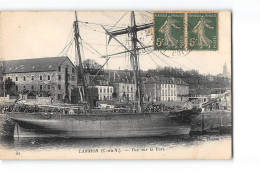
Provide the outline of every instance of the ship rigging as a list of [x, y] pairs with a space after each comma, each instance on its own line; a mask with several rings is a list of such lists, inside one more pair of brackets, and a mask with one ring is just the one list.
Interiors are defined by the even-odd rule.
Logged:
[[[101, 55], [101, 57], [105, 58], [106, 60], [105, 64], [102, 67], [107, 63], [110, 57], [116, 55], [124, 53], [130, 53], [130, 58], [131, 66], [133, 70], [133, 78], [136, 88], [136, 96], [135, 94], [137, 105], [135, 111], [140, 112], [138, 113], [142, 112], [142, 103], [141, 84], [140, 75], [139, 54], [139, 50], [141, 49], [145, 49], [150, 47], [152, 46], [145, 46], [138, 40], [137, 36], [137, 32], [140, 31], [147, 29], [153, 26], [153, 23], [151, 23], [140, 25], [136, 25], [136, 23], [135, 14], [133, 10], [131, 13], [131, 22], [129, 27], [113, 31], [111, 31], [107, 30], [102, 24], [101, 26], [109, 37], [107, 44], [113, 39], [120, 45], [125, 49], [125, 51], [114, 54], [107, 55], [105, 56]], [[75, 12], [75, 19], [76, 19], [74, 23], [75, 46], [76, 48], [79, 65], [80, 73], [81, 74], [83, 78], [82, 83], [83, 81], [83, 99], [87, 101], [87, 94], [86, 89], [90, 83], [88, 79], [88, 74], [84, 74], [84, 72], [82, 62], [79, 39], [80, 37], [79, 31], [78, 24], [77, 12]], [[121, 35], [127, 35], [130, 37], [131, 45], [131, 49], [130, 49], [117, 39], [118, 38], [115, 37]], [[138, 42], [141, 46], [141, 48], [136, 47]]]
[[[9, 118], [15, 123], [14, 133], [14, 137], [66, 137], [89, 138], [103, 138], [126, 137], [143, 137], [154, 136], [177, 135], [189, 134], [191, 127], [191, 121], [201, 113], [201, 109], [183, 109], [179, 111], [163, 111], [163, 107], [160, 111], [154, 112], [146, 112], [142, 111], [142, 101], [139, 58], [141, 49], [146, 51], [149, 46], [145, 46], [137, 37], [137, 32], [150, 28], [154, 24], [150, 23], [139, 25], [136, 22], [135, 13], [131, 11], [131, 18], [129, 27], [116, 30], [107, 29], [104, 25], [100, 24], [100, 25], [104, 32], [109, 38], [106, 42], [108, 45], [113, 40], [117, 42], [119, 46], [124, 48], [125, 52], [121, 53], [129, 54], [131, 65], [133, 72], [134, 80], [136, 87], [136, 98], [137, 106], [135, 106], [135, 110], [124, 113], [116, 112], [101, 114], [103, 113], [94, 113], [84, 110], [84, 113], [64, 113], [62, 109], [48, 109], [48, 107], [40, 110], [29, 113], [21, 112], [12, 112], [8, 114]], [[82, 61], [82, 55], [81, 51], [83, 47], [81, 47], [83, 41], [80, 35], [77, 13], [75, 11], [75, 19], [73, 27], [74, 31], [74, 37], [76, 54], [78, 61], [79, 71], [82, 75], [83, 93], [83, 102], [88, 101], [87, 92], [87, 88], [91, 83], [87, 74], [84, 73]], [[130, 48], [125, 45], [117, 38], [122, 35], [127, 35], [130, 39]], [[101, 58], [107, 59], [102, 67], [102, 69], [109, 60], [111, 56], [114, 56], [118, 54], [103, 55], [94, 48], [92, 48], [95, 52], [99, 54]], [[72, 43], [72, 41], [65, 48], [65, 52]], [[99, 71], [95, 74], [98, 75]]]

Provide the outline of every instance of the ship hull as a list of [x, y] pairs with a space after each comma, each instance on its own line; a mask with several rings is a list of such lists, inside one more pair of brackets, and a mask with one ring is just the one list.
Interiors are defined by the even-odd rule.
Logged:
[[180, 120], [179, 116], [175, 118], [164, 113], [133, 114], [120, 114], [86, 115], [74, 115], [52, 114], [47, 116], [39, 113], [32, 114], [26, 113], [14, 113], [9, 115], [10, 119], [15, 122], [14, 137], [58, 137], [81, 138], [108, 138], [131, 137], [144, 137], [155, 136], [178, 135], [184, 135], [189, 134], [191, 128], [189, 123]]

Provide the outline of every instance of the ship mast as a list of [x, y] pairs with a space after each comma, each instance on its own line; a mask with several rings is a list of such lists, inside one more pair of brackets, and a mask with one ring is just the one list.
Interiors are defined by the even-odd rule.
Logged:
[[[137, 32], [143, 30], [147, 29], [153, 26], [152, 22], [151, 24], [136, 25], [135, 16], [135, 14], [133, 10], [131, 13], [131, 26], [127, 28], [122, 29], [110, 32], [107, 30], [102, 26], [106, 33], [109, 37], [108, 43], [112, 38], [118, 42], [121, 46], [125, 48], [125, 52], [116, 53], [118, 54], [107, 55], [107, 57], [110, 56], [119, 54], [124, 53], [130, 53], [130, 59], [133, 70], [133, 72], [134, 82], [136, 87], [136, 91], [135, 98], [137, 102], [137, 112], [141, 112], [142, 97], [141, 92], [141, 82], [140, 77], [139, 58], [139, 49], [143, 49], [151, 47], [150, 46], [139, 48], [137, 46], [137, 42], [140, 43], [137, 38]], [[130, 37], [131, 35], [131, 40], [132, 44], [131, 49], [129, 49], [114, 36], [120, 35], [124, 35], [125, 34], [129, 34]]]
[[130, 54], [130, 60], [132, 64], [133, 72], [134, 82], [136, 86], [136, 95], [135, 93], [137, 104], [137, 111], [140, 112], [141, 112], [141, 102], [142, 104], [141, 97], [141, 88], [140, 84], [141, 84], [140, 78], [139, 63], [139, 51], [137, 48], [137, 37], [136, 24], [134, 11], [132, 11], [131, 14], [131, 27], [132, 29], [130, 33], [131, 37], [132, 45], [132, 52], [134, 52]]
[[79, 41], [80, 34], [79, 33], [78, 22], [77, 13], [75, 10], [75, 14], [74, 29], [74, 35], [76, 51], [77, 53], [80, 72], [80, 74], [82, 78], [83, 88], [83, 93], [85, 93], [81, 95], [83, 95], [83, 101], [87, 101], [87, 97], [86, 84], [84, 73], [84, 71], [82, 63], [80, 48]]

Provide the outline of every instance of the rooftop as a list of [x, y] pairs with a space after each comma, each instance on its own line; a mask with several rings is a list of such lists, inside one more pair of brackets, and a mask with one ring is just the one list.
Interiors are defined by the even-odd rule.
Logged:
[[26, 59], [16, 60], [12, 60], [4, 61], [0, 62], [0, 64], [3, 63], [4, 69], [4, 73], [8, 74], [11, 73], [23, 73], [34, 72], [38, 72], [55, 71], [64, 61], [68, 59], [69, 61], [71, 60], [67, 57], [47, 57], [45, 58]]
[[90, 82], [89, 86], [108, 86], [112, 84], [109, 84], [108, 77], [105, 75], [95, 75], [97, 76], [93, 75], [89, 75], [91, 76], [89, 78]]

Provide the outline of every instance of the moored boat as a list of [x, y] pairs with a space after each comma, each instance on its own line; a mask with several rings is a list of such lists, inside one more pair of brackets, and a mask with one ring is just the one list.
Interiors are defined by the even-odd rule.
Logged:
[[179, 112], [144, 113], [134, 113], [130, 114], [128, 113], [124, 114], [120, 113], [102, 114], [65, 114], [27, 113], [9, 113], [8, 116], [15, 124], [14, 137], [60, 137], [83, 138], [102, 138], [125, 137], [143, 137], [154, 136], [177, 135], [182, 135], [189, 134], [191, 128], [190, 121], [201, 113], [199, 109], [197, 110], [186, 110]]
[[[96, 138], [123, 137], [139, 137], [156, 136], [189, 134], [191, 128], [190, 121], [201, 113], [201, 109], [184, 109], [180, 111], [172, 112], [168, 111], [146, 112], [144, 110], [142, 88], [140, 75], [139, 54], [139, 50], [148, 48], [151, 46], [145, 46], [137, 39], [137, 32], [150, 28], [153, 24], [152, 23], [140, 25], [137, 25], [135, 19], [135, 13], [131, 11], [131, 25], [130, 27], [118, 30], [110, 31], [101, 25], [105, 32], [109, 37], [108, 43], [113, 39], [119, 43], [124, 49], [124, 53], [129, 53], [133, 72], [133, 80], [135, 87], [135, 97], [133, 107], [134, 108], [128, 111], [125, 109], [113, 109], [120, 111], [115, 113], [114, 112], [98, 114], [91, 112], [89, 101], [87, 88], [91, 81], [89, 81], [89, 75], [83, 68], [80, 49], [80, 38], [77, 13], [75, 13], [74, 29], [75, 51], [76, 51], [79, 64], [79, 73], [82, 78], [77, 80], [82, 82], [82, 85], [80, 89], [81, 103], [84, 104], [84, 112], [83, 114], [71, 112], [65, 113], [59, 110], [35, 111], [39, 109], [34, 108], [28, 112], [14, 112], [8, 113], [9, 118], [15, 123], [14, 137], [63, 137]], [[130, 37], [131, 45], [131, 49], [122, 44], [115, 36], [126, 35]], [[105, 64], [102, 67], [107, 63], [111, 56], [121, 54], [121, 52], [104, 56], [101, 54], [106, 60]], [[94, 75], [97, 76], [100, 70]], [[63, 106], [63, 111], [66, 107], [68, 106]], [[119, 112], [125, 111], [125, 113], [121, 113]]]

